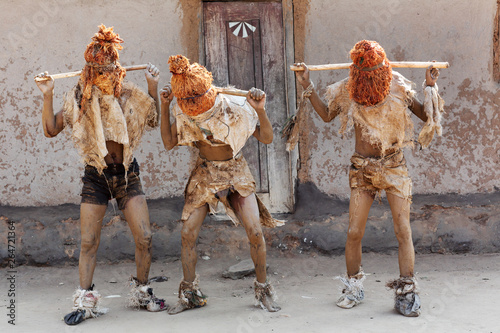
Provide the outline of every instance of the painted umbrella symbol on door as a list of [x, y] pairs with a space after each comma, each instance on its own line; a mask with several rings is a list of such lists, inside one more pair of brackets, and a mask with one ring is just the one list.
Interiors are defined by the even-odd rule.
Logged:
[[248, 37], [248, 30], [251, 30], [253, 33], [256, 29], [256, 27], [246, 22], [229, 22], [229, 26], [232, 30], [235, 36], [239, 36], [241, 30], [242, 34], [243, 39], [244, 38]]

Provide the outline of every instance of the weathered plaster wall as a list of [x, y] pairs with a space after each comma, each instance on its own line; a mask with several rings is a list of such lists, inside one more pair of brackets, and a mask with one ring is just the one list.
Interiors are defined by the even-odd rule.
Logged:
[[[120, 57], [121, 65], [127, 65], [151, 62], [161, 69], [160, 85], [167, 83], [170, 78], [167, 61], [169, 55], [181, 53], [196, 61], [198, 60], [199, 24], [201, 5], [200, 0], [166, 1], [127, 0], [123, 1], [65, 0], [36, 1], [32, 0], [5, 1], [0, 2], [0, 25], [2, 33], [0, 47], [0, 160], [0, 205], [50, 205], [79, 202], [79, 197], [83, 167], [66, 129], [55, 138], [49, 139], [45, 137], [40, 123], [41, 117], [42, 96], [32, 79], [35, 74], [46, 70], [52, 73], [80, 70], [84, 65], [83, 52], [100, 23], [113, 27], [125, 41]], [[190, 168], [192, 152], [187, 148], [177, 148], [167, 153], [161, 142], [159, 128], [146, 133], [139, 148], [135, 154], [141, 166], [141, 175], [146, 195], [150, 198], [181, 196]], [[62, 95], [77, 82], [77, 77], [55, 81], [55, 109], [59, 110], [62, 105]], [[126, 78], [147, 89], [144, 74], [140, 72], [129, 72]]]
[[[295, 55], [297, 60], [313, 64], [348, 61], [348, 50], [360, 39], [375, 39], [384, 46], [391, 60], [436, 60], [449, 61], [452, 67], [442, 71], [439, 83], [443, 97], [447, 102], [443, 137], [437, 139], [428, 150], [405, 152], [416, 193], [461, 193], [490, 192], [500, 186], [499, 149], [500, 120], [496, 111], [500, 96], [500, 86], [492, 80], [492, 39], [496, 0], [483, 0], [474, 2], [459, 0], [450, 5], [448, 1], [366, 0], [326, 0], [293, 0], [294, 14]], [[30, 0], [5, 0], [0, 3], [0, 165], [0, 205], [36, 206], [78, 202], [83, 168], [66, 130], [54, 139], [45, 138], [40, 124], [42, 96], [31, 77], [45, 69], [53, 73], [82, 69], [84, 49], [100, 23], [113, 25], [125, 42], [120, 58], [123, 65], [151, 62], [159, 66], [162, 73], [160, 84], [166, 83], [170, 76], [166, 60], [170, 54], [184, 53], [194, 61], [199, 61], [201, 0], [166, 1], [148, 0], [101, 1], [89, 0], [52, 0], [41, 2]], [[341, 140], [337, 134], [338, 121], [326, 125], [312, 111], [306, 122], [300, 146], [300, 169], [298, 175], [300, 183], [311, 182], [326, 194], [348, 198], [347, 169], [354, 140]], [[160, 133], [157, 129], [146, 133], [136, 155], [141, 165], [144, 189], [149, 198], [180, 196], [188, 176], [193, 152], [183, 147], [166, 152], [161, 143]], [[348, 71], [314, 72], [312, 78], [320, 92], [324, 92], [326, 85], [345, 77]], [[57, 80], [55, 92], [55, 107], [60, 109], [63, 95], [78, 79]], [[400, 70], [403, 74], [421, 86], [424, 70]], [[145, 88], [146, 84], [142, 73], [132, 71], [127, 77]], [[415, 118], [417, 132], [422, 126]]]
[[[494, 19], [497, 4], [496, 0], [466, 1], [454, 1], [452, 6], [449, 1], [371, 0], [330, 1], [326, 0], [294, 1], [297, 9], [307, 10], [307, 13], [296, 13], [295, 18], [305, 16], [305, 24], [295, 28], [305, 27], [305, 34], [296, 31], [296, 47], [304, 47], [304, 51], [296, 50], [297, 61], [304, 61], [309, 64], [349, 62], [348, 52], [356, 42], [362, 39], [377, 40], [385, 49], [390, 60], [430, 60], [449, 61], [451, 69], [442, 70], [438, 83], [442, 95], [446, 101], [443, 136], [434, 141], [428, 150], [406, 150], [407, 161], [416, 194], [436, 193], [465, 193], [491, 192], [500, 186], [500, 171], [498, 167], [500, 156], [500, 119], [497, 111], [500, 100], [500, 85], [493, 81], [492, 58]], [[349, 195], [347, 169], [354, 145], [353, 136], [344, 141], [338, 136], [339, 121], [326, 124], [309, 108], [310, 115], [307, 119], [303, 133], [305, 137], [300, 146], [301, 167], [298, 178], [301, 183], [312, 182], [324, 193], [345, 198]], [[319, 92], [323, 94], [327, 85], [335, 82], [348, 75], [348, 70], [315, 72], [311, 76]], [[420, 98], [422, 98], [421, 86], [426, 71], [401, 69], [401, 73], [416, 83]], [[422, 122], [413, 116], [416, 135], [421, 128]]]

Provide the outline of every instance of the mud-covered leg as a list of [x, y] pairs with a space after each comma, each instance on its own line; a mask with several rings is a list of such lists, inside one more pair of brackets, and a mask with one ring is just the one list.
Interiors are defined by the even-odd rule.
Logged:
[[232, 193], [230, 197], [230, 202], [235, 212], [245, 228], [250, 244], [251, 256], [255, 266], [256, 276], [256, 280], [254, 284], [256, 301], [257, 304], [270, 312], [275, 312], [281, 309], [276, 303], [276, 294], [274, 290], [267, 279], [266, 270], [266, 245], [261, 226], [258, 205], [254, 194], [244, 197], [237, 193]]
[[128, 200], [123, 211], [123, 212], [134, 238], [135, 244], [135, 256], [137, 275], [137, 279], [139, 283], [146, 284], [148, 281], [149, 272], [151, 264], [152, 250], [152, 240], [148, 209], [145, 196], [143, 195], [133, 197]]
[[135, 257], [137, 274], [137, 278], [131, 278], [131, 290], [129, 296], [129, 306], [134, 307], [142, 307], [152, 312], [156, 312], [166, 310], [167, 306], [164, 299], [158, 298], [154, 295], [153, 290], [148, 283], [148, 279], [152, 255], [152, 236], [150, 226], [149, 214], [146, 200], [144, 195], [139, 195], [133, 197], [128, 200], [123, 211], [125, 217], [133, 235], [135, 243]]
[[370, 208], [374, 200], [374, 195], [364, 190], [356, 189], [352, 189], [351, 194], [349, 212], [349, 224], [345, 251], [347, 275], [339, 278], [343, 284], [342, 293], [336, 303], [339, 307], [347, 309], [353, 307], [361, 302], [364, 298], [364, 290], [363, 283], [365, 276], [361, 268], [362, 250], [362, 239], [364, 235], [367, 220]]
[[99, 315], [98, 304], [100, 297], [99, 293], [93, 290], [92, 280], [96, 264], [96, 254], [99, 246], [102, 222], [107, 206], [86, 203], [82, 203], [80, 207], [81, 247], [79, 261], [79, 266], [80, 286], [75, 292], [73, 296], [73, 311], [64, 317], [65, 323], [69, 325], [75, 325], [80, 323], [86, 319], [95, 317]]
[[99, 245], [103, 218], [105, 214], [107, 206], [86, 203], [82, 203], [80, 209], [81, 246], [79, 261], [80, 286], [83, 290], [91, 288], [94, 271], [96, 266], [96, 256]]
[[179, 300], [175, 305], [171, 306], [167, 310], [169, 314], [175, 314], [191, 308], [202, 306], [206, 304], [206, 298], [199, 289], [198, 285], [198, 281], [195, 270], [197, 261], [196, 242], [203, 222], [208, 211], [208, 206], [205, 205], [194, 210], [188, 219], [184, 221], [181, 233], [182, 243], [181, 257], [183, 272], [183, 280], [180, 285], [179, 290]]
[[400, 272], [400, 277], [412, 277], [414, 273], [414, 267], [415, 255], [412, 237], [412, 233], [410, 223], [410, 207], [411, 203], [409, 199], [405, 199], [390, 193], [387, 193], [387, 198], [390, 205], [394, 224], [394, 229], [399, 246], [398, 249], [398, 256]]
[[389, 282], [387, 286], [395, 290], [395, 309], [404, 316], [413, 317], [419, 316], [421, 312], [421, 304], [416, 281], [414, 277], [414, 266], [415, 256], [410, 223], [410, 207], [411, 203], [409, 199], [402, 198], [390, 193], [386, 193], [391, 208], [394, 224], [394, 229], [399, 245], [398, 253], [400, 273], [400, 278]]
[[366, 191], [358, 189], [353, 189], [351, 192], [349, 211], [349, 224], [345, 252], [347, 272], [348, 276], [355, 276], [359, 271], [361, 266], [362, 250], [362, 239], [364, 235], [367, 220], [370, 208], [374, 200], [374, 196], [370, 193]]

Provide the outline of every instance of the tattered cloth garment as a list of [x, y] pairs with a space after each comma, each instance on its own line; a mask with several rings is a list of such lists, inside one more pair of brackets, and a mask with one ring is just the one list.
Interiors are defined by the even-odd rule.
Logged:
[[403, 152], [400, 149], [395, 152], [384, 157], [376, 158], [365, 157], [355, 152], [351, 159], [351, 166], [349, 172], [349, 181], [351, 189], [359, 189], [367, 191], [374, 195], [380, 195], [381, 189], [405, 199], [411, 200], [412, 186], [411, 178], [409, 177]]
[[106, 141], [113, 141], [123, 145], [123, 164], [127, 170], [133, 159], [133, 151], [138, 146], [146, 125], [154, 128], [157, 124], [157, 112], [154, 99], [131, 82], [123, 81], [121, 94], [118, 99], [113, 95], [104, 95], [96, 86], [92, 86], [92, 94], [88, 103], [88, 107], [80, 117], [80, 110], [82, 95], [82, 85], [81, 80], [73, 89], [66, 94], [63, 108], [65, 124], [72, 128], [72, 138], [84, 164], [95, 167], [101, 175], [106, 165], [104, 158], [108, 153], [106, 146]]
[[[381, 102], [373, 106], [368, 107], [357, 103], [349, 98], [349, 94], [346, 87], [347, 86], [348, 78], [329, 86], [325, 96], [328, 102], [328, 106], [329, 118], [331, 119], [338, 114], [341, 121], [341, 125], [339, 131], [340, 135], [345, 135], [355, 126], [360, 128], [363, 138], [371, 144], [381, 149], [383, 155], [388, 151], [404, 147], [413, 145], [413, 123], [410, 117], [408, 108], [413, 102], [416, 93], [412, 86], [412, 82], [408, 80], [396, 71], [392, 71], [393, 75], [390, 94]], [[426, 94], [424, 106], [428, 98]]]
[[337, 277], [343, 284], [342, 288], [342, 293], [338, 300], [337, 299], [336, 305], [342, 308], [348, 309], [353, 307], [361, 303], [364, 298], [364, 291], [363, 282], [366, 278], [366, 275], [361, 267], [359, 271], [356, 275], [350, 276], [346, 275]]
[[444, 101], [438, 93], [438, 87], [436, 83], [434, 86], [426, 86], [424, 81], [424, 101], [423, 105], [424, 107], [424, 111], [427, 116], [427, 120], [419, 135], [418, 140], [422, 147], [423, 148], [427, 148], [432, 140], [435, 132], [438, 136], [442, 136], [442, 127], [441, 122], [442, 116], [444, 112]]
[[259, 283], [256, 278], [254, 281], [255, 302], [255, 306], [257, 306], [264, 310], [273, 312], [278, 311], [281, 309], [275, 302], [276, 302], [278, 298], [273, 286], [267, 279], [265, 283]]
[[401, 278], [389, 281], [386, 285], [389, 288], [395, 290], [395, 309], [400, 313], [405, 316], [410, 317], [418, 317], [421, 313], [421, 304], [419, 295], [418, 290], [417, 282], [415, 277], [401, 277]]
[[[233, 158], [226, 161], [210, 161], [199, 158], [192, 172], [185, 190], [185, 203], [181, 220], [186, 221], [195, 209], [208, 203], [211, 213], [215, 212], [219, 201], [223, 203], [227, 214], [236, 225], [241, 224], [229, 201], [228, 195], [232, 192], [238, 192], [242, 197], [246, 197], [255, 192], [256, 187], [254, 179], [245, 159], [240, 153], [246, 142], [254, 133], [258, 119], [257, 113], [244, 99], [233, 96], [219, 94], [212, 109], [193, 117], [183, 114], [178, 105], [174, 106], [174, 114], [176, 118], [178, 141], [178, 145], [195, 146], [196, 141], [202, 141], [213, 146], [219, 146], [228, 145], [232, 148]], [[274, 218], [256, 195], [259, 211], [261, 224], [268, 227], [274, 227], [285, 224]]]
[[138, 309], [142, 307], [151, 312], [157, 312], [167, 310], [168, 305], [166, 304], [164, 299], [157, 298], [154, 294], [152, 289], [149, 283], [145, 284], [140, 284], [136, 277], [131, 277], [130, 281], [130, 285], [131, 289], [129, 295], [129, 299], [128, 306], [134, 308]]
[[73, 305], [72, 312], [68, 314], [64, 317], [65, 323], [69, 325], [74, 325], [78, 324], [84, 320], [91, 318], [95, 318], [99, 316], [108, 312], [108, 308], [100, 308], [101, 296], [99, 292], [93, 289], [93, 284], [92, 287], [88, 289], [83, 289], [80, 287], [76, 290], [73, 296]]
[[206, 305], [208, 301], [208, 297], [205, 294], [204, 295], [199, 287], [199, 276], [196, 274], [194, 282], [189, 282], [182, 280], [179, 287], [179, 291], [178, 295], [179, 301], [183, 305], [185, 309], [189, 309], [202, 307]]
[[306, 99], [310, 97], [314, 88], [314, 84], [311, 82], [309, 86], [302, 92], [302, 97], [296, 112], [293, 116], [289, 117], [283, 126], [281, 133], [282, 138], [287, 138], [286, 147], [286, 151], [290, 152], [294, 149], [297, 144], [299, 140], [299, 127], [303, 117]]
[[256, 112], [244, 98], [235, 96], [218, 94], [213, 107], [209, 110], [197, 116], [189, 116], [183, 113], [177, 103], [173, 108], [173, 113], [176, 119], [178, 141], [178, 145], [195, 146], [196, 141], [201, 141], [213, 145], [229, 145], [233, 153], [233, 157], [239, 153], [247, 141], [254, 133], [258, 122], [258, 116]]
[[[195, 209], [208, 204], [211, 212], [215, 213], [219, 200], [224, 206], [227, 214], [231, 219], [235, 225], [239, 225], [240, 221], [231, 205], [228, 197], [231, 192], [238, 192], [242, 197], [246, 197], [255, 192], [256, 187], [255, 182], [247, 163], [241, 154], [234, 158], [226, 161], [210, 161], [198, 158], [195, 169], [192, 172], [185, 190], [185, 202], [182, 214], [182, 220], [186, 221]], [[260, 218], [260, 223], [267, 227], [274, 227], [284, 225], [282, 221], [273, 218], [265, 206], [256, 195]]]

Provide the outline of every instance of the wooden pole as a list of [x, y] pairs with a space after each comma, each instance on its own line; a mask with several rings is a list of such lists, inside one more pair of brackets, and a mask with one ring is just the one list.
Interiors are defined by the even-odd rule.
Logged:
[[[432, 65], [435, 68], [449, 68], [449, 62], [428, 62], [402, 61], [400, 62], [391, 62], [392, 68], [426, 68]], [[351, 63], [340, 63], [338, 64], [312, 65], [306, 67], [311, 71], [331, 70], [346, 69], [351, 66]], [[292, 65], [290, 68], [293, 71], [302, 71], [302, 68], [297, 66]]]
[[220, 93], [230, 95], [246, 97], [248, 93], [248, 91], [229, 87], [225, 88], [217, 87], [217, 92]]
[[[55, 80], [56, 79], [66, 78], [78, 76], [81, 74], [81, 71], [74, 71], [76, 72], [71, 72], [55, 74], [51, 75], [40, 74], [34, 77], [35, 81], [43, 81], [48, 80], [51, 78]], [[142, 65], [136, 65], [126, 66], [122, 67], [127, 71], [130, 71], [146, 69], [148, 65], [146, 64], [140, 64]]]

